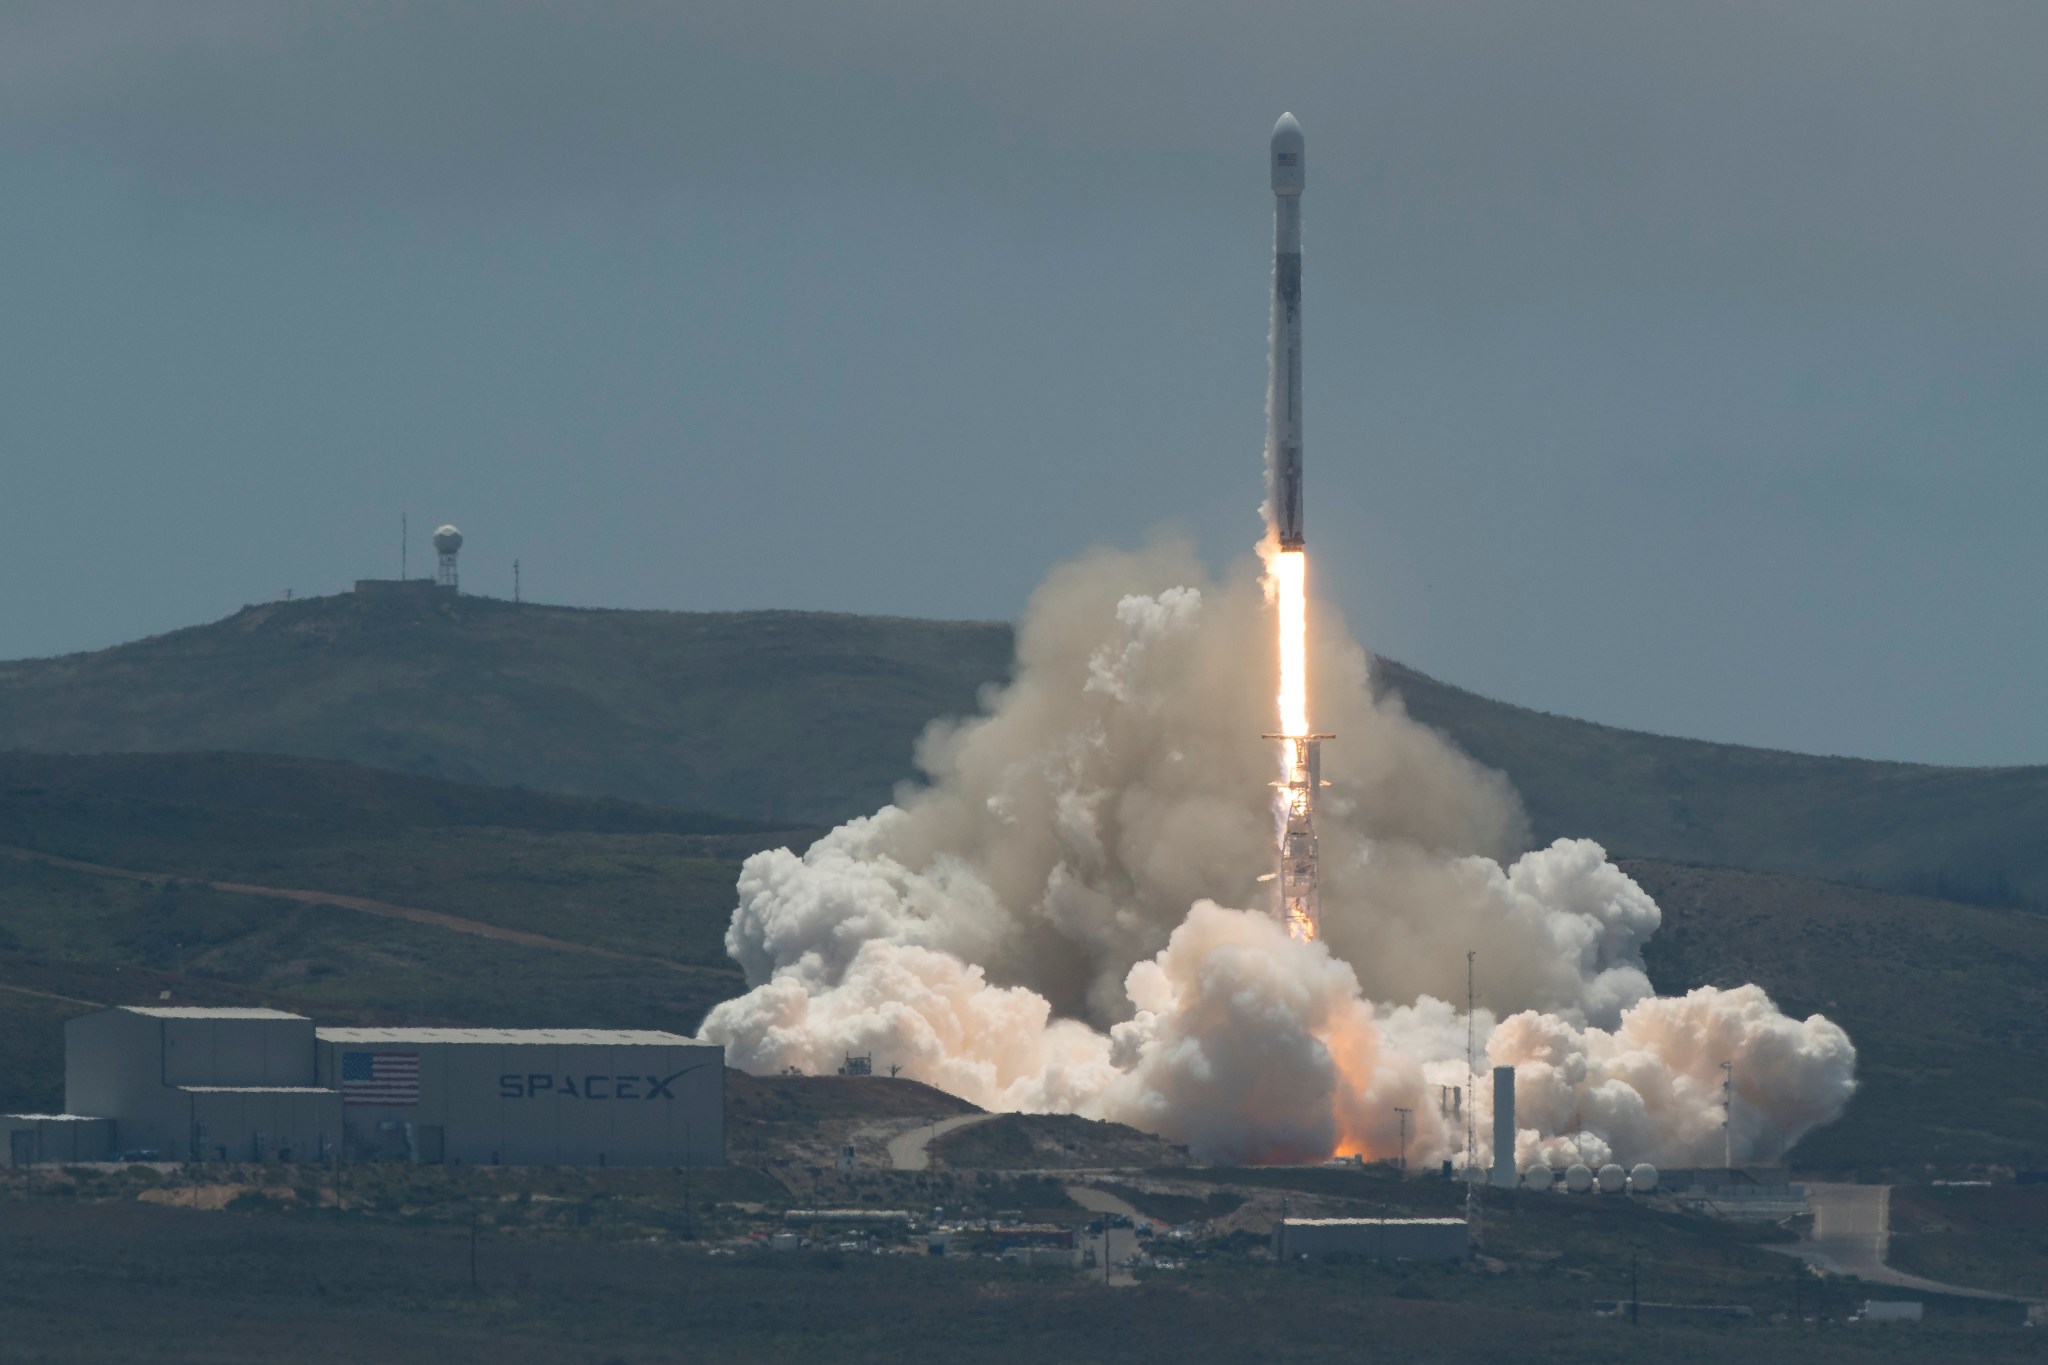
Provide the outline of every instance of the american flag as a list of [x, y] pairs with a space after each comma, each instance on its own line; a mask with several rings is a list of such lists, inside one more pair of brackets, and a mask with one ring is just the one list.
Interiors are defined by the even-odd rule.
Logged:
[[1299, 154], [1291, 151], [1277, 152], [1277, 163], [1282, 166], [1292, 166], [1298, 163]]
[[343, 1052], [341, 1064], [341, 1089], [345, 1105], [415, 1106], [419, 1099], [419, 1055], [415, 1052]]

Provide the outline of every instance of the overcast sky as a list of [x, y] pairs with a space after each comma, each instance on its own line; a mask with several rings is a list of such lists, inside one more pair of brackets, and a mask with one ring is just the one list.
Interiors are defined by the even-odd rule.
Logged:
[[1741, 3], [911, 4], [100, 4], [0, 5], [0, 583], [0, 658], [91, 648], [398, 571], [398, 516], [411, 514], [415, 574], [439, 520], [463, 526], [465, 589], [509, 597], [515, 556], [532, 599], [697, 610], [773, 606], [948, 617], [1012, 617], [1047, 566], [1085, 547], [1182, 527], [1222, 566], [1257, 538], [1270, 236], [1265, 136], [1283, 108], [1307, 128], [1306, 458], [1314, 574], [1370, 647], [1490, 696], [1636, 728], [1806, 750], [1965, 763], [2048, 762], [2048, 540], [2048, 5]]

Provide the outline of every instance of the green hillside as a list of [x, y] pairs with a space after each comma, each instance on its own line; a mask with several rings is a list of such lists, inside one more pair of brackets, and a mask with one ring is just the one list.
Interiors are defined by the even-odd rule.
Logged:
[[[713, 614], [565, 609], [406, 589], [259, 605], [217, 622], [94, 653], [0, 664], [0, 750], [85, 753], [233, 750], [338, 759], [415, 775], [735, 814], [772, 823], [827, 824], [876, 808], [912, 773], [912, 743], [931, 718], [973, 712], [982, 687], [1007, 675], [1012, 640], [1007, 625], [780, 612]], [[1377, 681], [1480, 760], [1505, 771], [1524, 795], [1538, 837], [1594, 836], [1619, 855], [1792, 873], [1987, 905], [2048, 906], [2048, 768], [1956, 769], [1800, 755], [1647, 735], [1526, 710], [1468, 693], [1384, 660]], [[288, 784], [271, 783], [263, 798], [290, 803]], [[520, 826], [545, 818], [538, 796]]]

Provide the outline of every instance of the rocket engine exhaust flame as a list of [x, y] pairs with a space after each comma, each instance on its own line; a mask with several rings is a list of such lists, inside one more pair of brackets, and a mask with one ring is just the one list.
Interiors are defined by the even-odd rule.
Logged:
[[1265, 737], [1279, 742], [1280, 776], [1276, 783], [1277, 870], [1277, 915], [1290, 938], [1307, 943], [1321, 934], [1319, 854], [1314, 812], [1321, 787], [1321, 742], [1335, 736], [1310, 732], [1307, 696], [1306, 558], [1305, 550], [1274, 550], [1267, 556], [1267, 585], [1278, 627], [1280, 732]]
[[1278, 696], [1279, 737], [1299, 738], [1308, 736], [1306, 554], [1303, 550], [1273, 552], [1267, 560], [1267, 572], [1278, 628], [1279, 691]]
[[[1401, 1148], [1396, 1113], [1414, 1114], [1406, 1152], [1419, 1163], [1492, 1164], [1490, 1099], [1482, 1087], [1456, 1111], [1432, 1100], [1469, 1077], [1468, 1029], [1487, 1063], [1518, 1067], [1513, 1164], [1621, 1161], [1683, 1166], [1779, 1160], [1804, 1132], [1839, 1115], [1854, 1089], [1855, 1048], [1825, 1017], [1789, 1018], [1755, 985], [1656, 997], [1641, 952], [1662, 918], [1656, 904], [1591, 841], [1563, 839], [1534, 850], [1513, 789], [1368, 687], [1366, 656], [1330, 613], [1309, 638], [1300, 473], [1299, 218], [1304, 146], [1290, 117], [1272, 139], [1277, 246], [1264, 583], [1246, 566], [1215, 582], [1192, 549], [1169, 541], [1135, 553], [1096, 552], [1049, 575], [1017, 626], [1014, 676], [975, 717], [933, 723], [916, 747], [925, 785], [900, 787], [896, 802], [832, 830], [803, 853], [770, 849], [746, 860], [726, 944], [750, 989], [712, 1009], [700, 1032], [748, 1072], [823, 1071], [860, 1052], [992, 1110], [1078, 1113], [1158, 1132], [1214, 1162], [1299, 1162], [1341, 1153], [1390, 1158]], [[1244, 723], [1275, 704], [1273, 659], [1244, 645], [1277, 625], [1280, 780]], [[1463, 1013], [1466, 950], [1482, 942], [1493, 965], [1470, 1013]], [[1316, 717], [1353, 740], [1324, 757], [1307, 696], [1313, 666]], [[1725, 1128], [1721, 1064], [1732, 1060], [1737, 1096]], [[1279, 881], [1280, 913], [1253, 907], [1266, 880]]]

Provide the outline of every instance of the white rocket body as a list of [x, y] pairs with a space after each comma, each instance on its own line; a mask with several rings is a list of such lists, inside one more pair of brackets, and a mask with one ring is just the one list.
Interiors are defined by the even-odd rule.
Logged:
[[1282, 115], [1271, 136], [1271, 170], [1275, 207], [1273, 329], [1270, 365], [1268, 454], [1272, 514], [1281, 550], [1304, 549], [1302, 469], [1301, 198], [1305, 187], [1305, 140], [1300, 126], [1291, 113]]

